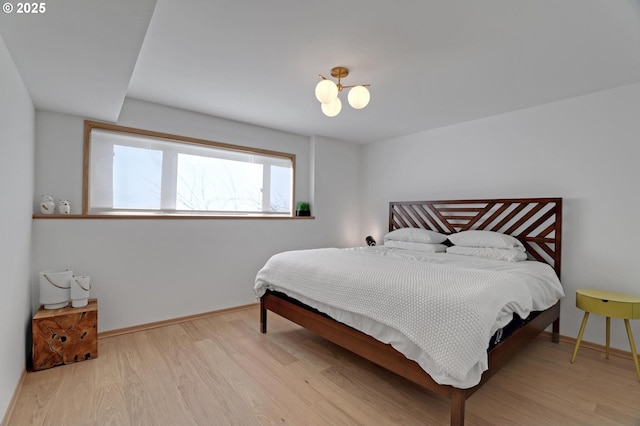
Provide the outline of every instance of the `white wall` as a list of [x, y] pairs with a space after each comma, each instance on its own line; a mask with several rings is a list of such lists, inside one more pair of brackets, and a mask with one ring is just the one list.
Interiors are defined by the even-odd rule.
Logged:
[[[637, 264], [637, 244], [640, 234], [636, 225], [640, 204], [638, 193], [640, 150], [640, 83], [546, 105], [380, 142], [365, 147], [362, 159], [363, 211], [367, 213], [363, 222], [363, 232], [375, 232], [378, 238], [386, 231], [388, 202], [404, 200], [559, 196], [564, 198], [564, 217], [562, 279], [566, 294], [562, 304], [561, 333], [576, 338], [583, 312], [575, 308], [575, 290], [579, 288], [600, 288], [640, 295]], [[604, 345], [604, 318], [591, 315], [584, 339]], [[612, 320], [612, 345], [628, 351], [629, 346], [622, 320]], [[640, 339], [640, 321], [631, 321], [636, 340]]]
[[[296, 191], [298, 200], [310, 200], [315, 220], [212, 219], [208, 220], [106, 220], [42, 219], [34, 221], [34, 265], [31, 273], [35, 283], [39, 270], [57, 267], [71, 267], [75, 273], [92, 276], [92, 296], [99, 298], [99, 332], [256, 302], [252, 289], [256, 273], [271, 255], [284, 250], [328, 246], [344, 247], [361, 244], [356, 214], [357, 200], [359, 146], [325, 139], [318, 140], [134, 100], [127, 100], [118, 123], [122, 125], [230, 143], [296, 153]], [[81, 204], [83, 118], [38, 110], [36, 118], [36, 194], [48, 193], [70, 200], [73, 213], [79, 213]]]
[[25, 367], [28, 352], [31, 312], [29, 280], [30, 272], [31, 222], [33, 190], [34, 156], [34, 106], [1, 36], [0, 39], [0, 196], [5, 204], [4, 208], [0, 210], [0, 277], [0, 335], [3, 339], [0, 348], [0, 418], [4, 415], [18, 383], [19, 378]]

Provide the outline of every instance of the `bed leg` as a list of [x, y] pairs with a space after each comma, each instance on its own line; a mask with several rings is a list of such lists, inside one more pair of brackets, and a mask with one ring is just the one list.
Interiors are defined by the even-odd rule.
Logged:
[[451, 395], [451, 413], [450, 422], [451, 426], [463, 426], [464, 424], [465, 408], [466, 394], [464, 390], [460, 389], [454, 389]]
[[559, 343], [560, 329], [560, 319], [558, 318], [553, 322], [552, 329], [552, 342], [555, 343]]
[[267, 329], [267, 309], [265, 308], [263, 299], [261, 297], [260, 302], [260, 332], [262, 333], [266, 333]]

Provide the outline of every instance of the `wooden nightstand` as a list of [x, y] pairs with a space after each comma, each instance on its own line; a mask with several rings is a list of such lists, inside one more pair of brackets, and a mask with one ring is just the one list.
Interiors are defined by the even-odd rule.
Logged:
[[69, 306], [64, 308], [48, 310], [41, 308], [34, 316], [32, 322], [33, 338], [32, 367], [35, 371], [85, 360], [97, 357], [97, 324], [98, 308], [97, 299], [90, 299], [87, 306], [75, 308]]
[[605, 355], [607, 359], [609, 358], [610, 338], [610, 319], [611, 317], [624, 319], [625, 324], [633, 358], [637, 375], [640, 381], [640, 366], [629, 321], [631, 319], [640, 319], [640, 297], [631, 296], [626, 294], [603, 290], [587, 289], [578, 289], [576, 292], [576, 306], [585, 312], [571, 360], [571, 364], [574, 362], [580, 345], [587, 322], [590, 313], [606, 316], [606, 350]]

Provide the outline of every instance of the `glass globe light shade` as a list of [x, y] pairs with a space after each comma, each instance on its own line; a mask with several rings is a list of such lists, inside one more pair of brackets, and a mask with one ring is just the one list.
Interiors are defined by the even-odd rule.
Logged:
[[367, 106], [370, 100], [370, 93], [368, 89], [364, 86], [359, 85], [350, 89], [348, 96], [348, 101], [351, 106], [355, 109], [361, 109]]
[[332, 101], [337, 98], [338, 94], [338, 88], [336, 84], [332, 81], [327, 79], [322, 79], [316, 86], [315, 91], [315, 95], [319, 102], [324, 103], [328, 103]]
[[337, 96], [334, 100], [328, 103], [322, 103], [321, 105], [321, 109], [324, 114], [329, 117], [333, 117], [339, 114], [341, 110], [342, 106], [340, 99]]

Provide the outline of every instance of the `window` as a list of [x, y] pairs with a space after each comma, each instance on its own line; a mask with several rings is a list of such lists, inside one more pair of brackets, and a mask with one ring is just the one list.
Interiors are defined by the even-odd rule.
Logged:
[[89, 121], [85, 121], [85, 132], [83, 214], [146, 214], [221, 215], [292, 215], [295, 155], [176, 136]]

